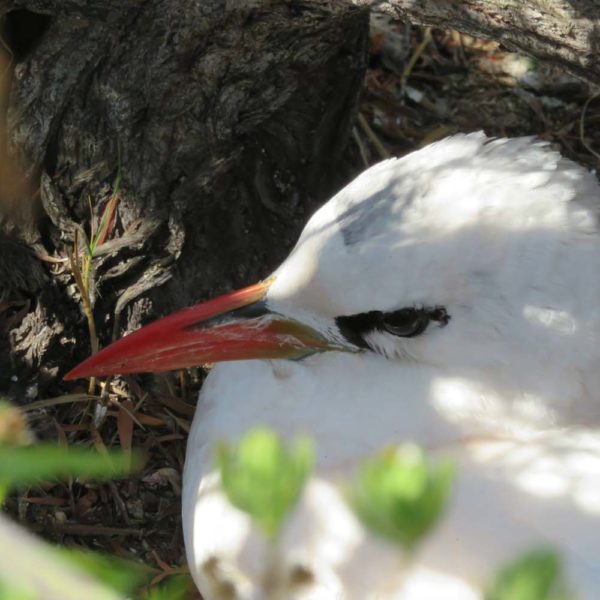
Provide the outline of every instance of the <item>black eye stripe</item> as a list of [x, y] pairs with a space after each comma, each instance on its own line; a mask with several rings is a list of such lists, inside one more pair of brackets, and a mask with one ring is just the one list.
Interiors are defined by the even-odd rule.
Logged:
[[451, 318], [444, 307], [440, 306], [432, 307], [407, 307], [391, 312], [372, 311], [348, 316], [336, 317], [336, 323], [343, 336], [354, 345], [361, 348], [370, 348], [365, 337], [373, 331], [384, 331], [400, 337], [415, 337], [424, 333], [430, 322], [434, 321], [445, 327]]

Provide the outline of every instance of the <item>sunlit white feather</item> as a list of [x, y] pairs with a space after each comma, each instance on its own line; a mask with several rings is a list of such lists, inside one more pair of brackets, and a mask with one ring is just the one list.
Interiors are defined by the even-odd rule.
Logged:
[[[245, 516], [227, 504], [218, 487], [211, 450], [217, 440], [235, 441], [252, 426], [269, 425], [285, 436], [309, 432], [320, 449], [318, 470], [284, 532], [282, 550], [290, 567], [307, 566], [315, 576], [315, 583], [296, 589], [290, 600], [480, 598], [482, 587], [497, 568], [520, 552], [541, 544], [552, 544], [563, 553], [571, 583], [583, 599], [600, 598], [600, 354], [600, 279], [599, 190], [595, 178], [542, 143], [528, 138], [490, 141], [482, 133], [451, 137], [401, 159], [386, 161], [369, 169], [327, 203], [308, 223], [294, 251], [275, 273], [267, 300], [271, 309], [307, 323], [331, 337], [339, 336], [334, 317], [376, 310], [387, 312], [410, 306], [444, 305], [452, 319], [446, 328], [432, 324], [422, 336], [407, 339], [380, 332], [369, 334], [374, 353], [325, 353], [300, 362], [256, 361], [216, 365], [205, 383], [190, 436], [184, 481], [184, 529], [190, 569], [208, 600], [219, 599], [218, 584], [229, 580], [239, 600], [264, 599], [264, 559], [270, 550]], [[337, 487], [362, 460], [385, 445], [414, 440], [434, 452], [454, 455], [460, 468], [457, 486], [448, 514], [410, 563], [404, 563], [390, 546], [365, 533], [346, 506]], [[205, 567], [217, 558], [220, 576]]]

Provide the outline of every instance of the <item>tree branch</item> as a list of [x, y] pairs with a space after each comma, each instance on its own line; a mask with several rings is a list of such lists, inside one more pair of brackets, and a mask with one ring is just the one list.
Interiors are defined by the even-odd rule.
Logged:
[[517, 0], [356, 0], [357, 4], [375, 6], [405, 21], [448, 29], [453, 29], [479, 37], [495, 39], [510, 49], [524, 52], [542, 60], [563, 67], [573, 74], [600, 85], [600, 2], [596, 0], [531, 0], [526, 2]]

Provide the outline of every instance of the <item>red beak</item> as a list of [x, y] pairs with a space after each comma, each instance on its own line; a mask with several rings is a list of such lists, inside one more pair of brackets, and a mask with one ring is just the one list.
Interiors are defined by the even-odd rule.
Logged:
[[150, 324], [108, 346], [82, 362], [64, 377], [68, 380], [85, 377], [144, 372], [160, 372], [196, 366], [210, 362], [250, 359], [298, 358], [315, 352], [340, 348], [306, 325], [269, 311], [264, 300], [270, 282], [262, 282], [180, 311]]

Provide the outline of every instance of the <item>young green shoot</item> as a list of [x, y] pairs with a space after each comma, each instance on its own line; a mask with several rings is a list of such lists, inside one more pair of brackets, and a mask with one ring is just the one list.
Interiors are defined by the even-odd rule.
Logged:
[[399, 545], [405, 550], [412, 551], [416, 545], [432, 528], [440, 518], [446, 505], [451, 489], [455, 471], [452, 463], [447, 460], [433, 461], [426, 456], [418, 446], [407, 445], [385, 451], [362, 464], [350, 490], [349, 497], [350, 503], [359, 519], [370, 531]]
[[574, 596], [569, 592], [563, 577], [561, 560], [557, 553], [549, 549], [538, 549], [529, 552], [511, 563], [500, 571], [493, 584], [485, 596], [485, 600], [573, 600]]
[[314, 465], [315, 454], [312, 442], [306, 438], [298, 438], [286, 445], [272, 430], [264, 428], [251, 430], [234, 446], [222, 442], [217, 449], [217, 460], [224, 492], [233, 506], [248, 514], [262, 530], [269, 540], [276, 541], [286, 518], [297, 502]]
[[[112, 193], [103, 211], [97, 227], [90, 198], [88, 200], [90, 207], [90, 234], [88, 238], [83, 229], [77, 229], [75, 233], [73, 247], [68, 253], [69, 261], [74, 278], [82, 300], [83, 310], [87, 321], [92, 355], [99, 350], [99, 344], [93, 311], [93, 294], [94, 286], [92, 266], [96, 251], [107, 239], [111, 234], [114, 224], [122, 176], [121, 153], [120, 146], [118, 146], [117, 173], [112, 188]], [[90, 378], [88, 393], [93, 394], [95, 390], [95, 378]], [[83, 238], [82, 243], [84, 252], [80, 252], [80, 234]]]

